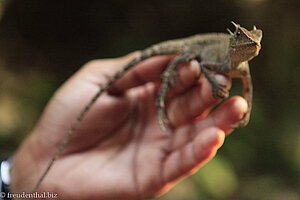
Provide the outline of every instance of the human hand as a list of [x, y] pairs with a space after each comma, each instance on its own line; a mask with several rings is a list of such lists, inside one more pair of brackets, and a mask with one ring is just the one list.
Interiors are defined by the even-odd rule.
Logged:
[[[179, 75], [175, 81], [175, 87], [171, 92], [169, 99], [168, 116], [174, 128], [165, 132], [161, 131], [158, 124], [155, 102], [160, 74], [173, 56], [158, 56], [147, 60], [139, 64], [111, 87], [109, 93], [102, 95], [88, 113], [72, 136], [65, 149], [53, 166], [37, 192], [43, 191], [57, 193], [59, 199], [136, 199], [153, 196], [163, 193], [178, 180], [194, 172], [214, 156], [217, 150], [222, 144], [225, 136], [232, 131], [231, 127], [239, 121], [247, 110], [247, 103], [240, 97], [233, 97], [225, 102], [218, 108], [209, 114], [211, 108], [221, 100], [212, 98], [210, 85], [207, 80], [202, 78], [198, 80], [200, 70], [196, 63], [187, 63], [179, 67]], [[33, 131], [22, 144], [18, 151], [13, 155], [13, 166], [11, 172], [11, 188], [13, 193], [29, 192], [33, 187], [45, 169], [68, 130], [71, 123], [102, 85], [117, 71], [139, 53], [134, 53], [122, 58], [99, 60], [93, 61], [87, 64], [73, 76], [56, 92]], [[230, 80], [220, 75], [216, 75], [219, 82], [230, 85]]]

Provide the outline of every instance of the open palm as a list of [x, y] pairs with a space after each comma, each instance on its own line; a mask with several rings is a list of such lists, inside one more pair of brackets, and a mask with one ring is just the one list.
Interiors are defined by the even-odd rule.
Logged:
[[[222, 145], [225, 135], [232, 131], [231, 127], [241, 119], [247, 108], [245, 101], [239, 97], [234, 97], [226, 101], [211, 114], [210, 109], [216, 105], [219, 100], [212, 97], [209, 83], [204, 79], [198, 80], [200, 73], [196, 63], [189, 63], [179, 67], [179, 74], [175, 82], [175, 86], [169, 97], [168, 114], [172, 127], [166, 132], [161, 131], [158, 124], [155, 103], [161, 73], [172, 57], [168, 56], [161, 56], [146, 60], [128, 73], [111, 88], [109, 92], [100, 97], [79, 126], [68, 143], [63, 153], [56, 162], [43, 182], [38, 191], [54, 192], [58, 194], [59, 199], [136, 199], [158, 195], [164, 192], [177, 181], [193, 172], [214, 156], [218, 148]], [[55, 94], [35, 128], [14, 156], [14, 164], [11, 172], [12, 180], [11, 187], [14, 192], [30, 191], [49, 162], [72, 122], [97, 91], [114, 73], [139, 53], [135, 53], [122, 58], [91, 61], [66, 82]], [[229, 85], [229, 80], [220, 75], [216, 75], [219, 81]]]

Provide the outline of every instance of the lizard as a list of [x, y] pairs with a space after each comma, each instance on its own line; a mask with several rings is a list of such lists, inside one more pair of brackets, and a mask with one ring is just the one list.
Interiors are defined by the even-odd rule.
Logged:
[[228, 76], [232, 78], [238, 78], [242, 79], [243, 85], [243, 96], [249, 105], [247, 111], [239, 122], [237, 126], [232, 128], [245, 127], [248, 123], [252, 106], [252, 84], [248, 61], [257, 56], [261, 48], [262, 30], [258, 29], [254, 26], [250, 31], [236, 23], [231, 22], [235, 27], [234, 33], [227, 29], [229, 33], [218, 33], [198, 34], [186, 38], [169, 40], [155, 44], [141, 51], [139, 55], [134, 58], [125, 66], [115, 74], [103, 85], [89, 102], [82, 110], [79, 115], [74, 121], [45, 170], [32, 191], [36, 192], [40, 185], [48, 173], [55, 161], [62, 152], [69, 139], [86, 114], [91, 108], [96, 101], [104, 92], [108, 92], [110, 87], [125, 74], [137, 64], [148, 58], [160, 55], [177, 55], [170, 62], [162, 73], [161, 78], [161, 84], [155, 104], [157, 108], [159, 125], [162, 131], [166, 131], [166, 126], [172, 129], [172, 125], [168, 122], [166, 104], [168, 94], [174, 83], [174, 79], [177, 75], [176, 67], [180, 64], [195, 60], [199, 63], [200, 69], [211, 85], [213, 97], [224, 98], [228, 97], [229, 93], [225, 85], [219, 84], [215, 78], [214, 73], [220, 73]]

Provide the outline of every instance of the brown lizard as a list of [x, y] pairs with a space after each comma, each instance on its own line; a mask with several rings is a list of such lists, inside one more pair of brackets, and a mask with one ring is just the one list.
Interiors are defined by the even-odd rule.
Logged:
[[217, 97], [224, 98], [228, 96], [228, 92], [224, 85], [217, 82], [214, 76], [214, 72], [221, 73], [233, 78], [241, 78], [244, 86], [243, 92], [243, 96], [246, 100], [248, 104], [248, 109], [246, 113], [240, 121], [237, 127], [242, 127], [246, 126], [249, 120], [252, 104], [252, 86], [249, 68], [248, 61], [257, 56], [261, 47], [260, 42], [262, 38], [262, 31], [253, 26], [253, 30], [249, 31], [239, 25], [232, 22], [235, 27], [234, 34], [228, 29], [229, 34], [220, 33], [200, 34], [186, 38], [167, 41], [156, 44], [149, 47], [142, 51], [140, 55], [136, 57], [113, 76], [99, 90], [90, 101], [83, 109], [79, 115], [72, 124], [68, 132], [56, 151], [47, 168], [38, 181], [33, 190], [34, 193], [38, 188], [57, 158], [63, 150], [70, 137], [84, 117], [101, 94], [109, 90], [110, 86], [116, 82], [120, 78], [129, 70], [142, 61], [148, 58], [159, 55], [178, 55], [168, 65], [161, 75], [162, 82], [156, 102], [158, 113], [158, 122], [162, 130], [166, 130], [166, 125], [171, 128], [171, 125], [168, 121], [166, 113], [166, 103], [168, 92], [174, 84], [174, 79], [177, 74], [176, 67], [182, 63], [194, 60], [198, 61], [201, 71], [210, 83], [212, 88], [212, 96]]

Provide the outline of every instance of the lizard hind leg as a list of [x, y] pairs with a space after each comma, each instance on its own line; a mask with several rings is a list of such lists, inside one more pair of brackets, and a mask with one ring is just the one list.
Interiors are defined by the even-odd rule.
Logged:
[[184, 55], [179, 57], [178, 57], [171, 61], [167, 67], [164, 71], [161, 77], [162, 77], [162, 83], [160, 88], [158, 94], [156, 101], [156, 105], [158, 113], [158, 122], [160, 127], [162, 131], [166, 131], [166, 126], [164, 125], [171, 126], [167, 116], [166, 105], [167, 97], [170, 90], [174, 85], [174, 80], [177, 75], [176, 67], [180, 64], [182, 63], [191, 61], [195, 57], [191, 55]]

